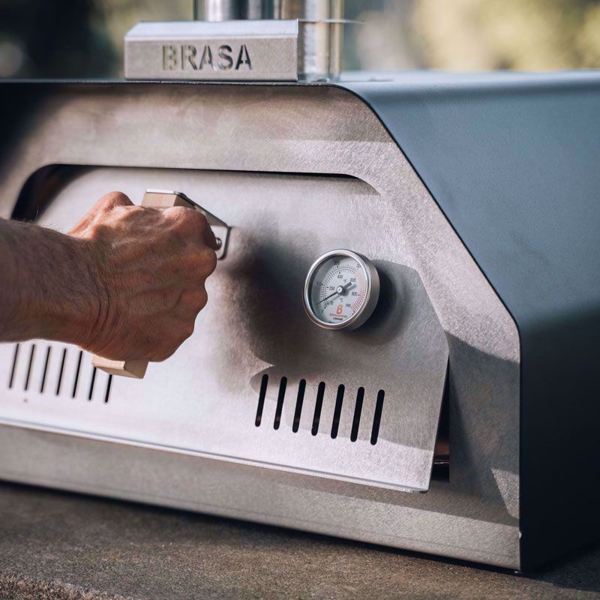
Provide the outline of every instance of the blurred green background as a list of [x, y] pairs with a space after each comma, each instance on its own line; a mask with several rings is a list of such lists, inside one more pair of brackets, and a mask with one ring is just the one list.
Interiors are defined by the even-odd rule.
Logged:
[[[362, 25], [348, 26], [345, 37], [344, 69], [393, 70], [424, 68], [462, 71], [507, 69], [520, 70], [547, 70], [600, 68], [600, 0], [346, 0], [346, 18], [363, 21]], [[62, 78], [83, 77], [121, 77], [123, 34], [140, 20], [188, 20], [192, 18], [192, 0], [0, 0], [0, 77]]]

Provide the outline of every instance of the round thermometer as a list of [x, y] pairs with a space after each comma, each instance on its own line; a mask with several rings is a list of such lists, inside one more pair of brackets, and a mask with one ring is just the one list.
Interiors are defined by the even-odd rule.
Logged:
[[367, 258], [348, 250], [333, 250], [321, 256], [311, 267], [306, 279], [304, 291], [304, 306], [309, 317], [317, 325], [328, 330], [354, 329], [362, 325], [372, 314], [377, 304], [380, 290], [380, 282], [377, 269]]

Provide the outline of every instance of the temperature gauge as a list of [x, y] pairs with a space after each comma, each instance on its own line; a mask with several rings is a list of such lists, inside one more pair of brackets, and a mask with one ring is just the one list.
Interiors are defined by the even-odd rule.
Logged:
[[380, 285], [379, 275], [376, 268], [367, 258], [348, 250], [333, 250], [323, 255], [312, 265], [307, 276], [304, 291], [304, 306], [309, 317], [317, 325], [328, 330], [354, 329], [364, 324], [373, 312], [379, 299]]

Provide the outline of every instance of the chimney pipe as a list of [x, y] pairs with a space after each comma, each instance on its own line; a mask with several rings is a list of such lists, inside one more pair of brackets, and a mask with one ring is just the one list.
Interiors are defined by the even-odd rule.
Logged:
[[299, 72], [308, 79], [332, 78], [340, 74], [341, 67], [344, 17], [344, 0], [194, 0], [194, 14], [196, 20], [209, 21], [283, 19], [298, 19], [300, 31], [300, 44], [298, 56]]

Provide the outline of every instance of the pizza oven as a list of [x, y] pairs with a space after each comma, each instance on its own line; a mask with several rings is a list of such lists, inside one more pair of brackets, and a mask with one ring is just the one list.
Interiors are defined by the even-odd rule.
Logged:
[[121, 377], [75, 346], [41, 340], [0, 346], [0, 476], [6, 479], [256, 521], [523, 570], [531, 569], [595, 537], [598, 532], [595, 438], [600, 411], [597, 382], [600, 333], [600, 75], [594, 72], [551, 74], [340, 73], [343, 2], [234, 2], [198, 0], [195, 23], [140, 23], [126, 35], [125, 80], [99, 82], [29, 81], [0, 83], [4, 134], [0, 162], [0, 214], [67, 231], [106, 192], [119, 189], [137, 203], [165, 196], [187, 200], [213, 216], [223, 244], [216, 272], [207, 282], [209, 302], [198, 318], [195, 334], [166, 362], [150, 364], [143, 377]]

